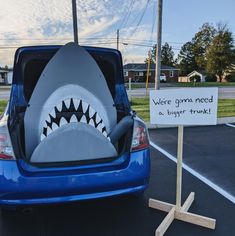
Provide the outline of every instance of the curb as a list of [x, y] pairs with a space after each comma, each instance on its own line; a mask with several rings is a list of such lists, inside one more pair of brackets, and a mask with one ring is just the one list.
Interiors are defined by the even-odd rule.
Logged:
[[[217, 125], [232, 123], [235, 123], [235, 117], [224, 117], [222, 118], [218, 118], [217, 121]], [[176, 125], [159, 125], [151, 124], [148, 122], [146, 122], [146, 125], [148, 129], [166, 128], [170, 128], [179, 127]], [[186, 125], [186, 127], [194, 127], [191, 125]]]

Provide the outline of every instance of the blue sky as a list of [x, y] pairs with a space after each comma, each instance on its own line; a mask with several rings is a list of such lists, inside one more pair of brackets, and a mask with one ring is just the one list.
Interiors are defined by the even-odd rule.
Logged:
[[235, 33], [235, 0], [176, 0], [178, 1], [170, 0], [165, 0], [164, 3], [163, 26], [163, 40], [170, 42], [185, 42], [191, 39], [201, 26], [203, 23], [208, 22], [215, 24], [219, 22], [227, 23], [230, 29]]
[[[79, 36], [81, 44], [108, 47], [116, 47], [115, 36], [116, 38], [116, 30], [122, 26], [120, 30], [120, 49], [123, 55], [124, 63], [131, 62], [143, 62], [147, 55], [148, 47], [138, 46], [139, 44], [144, 45], [152, 45], [156, 39], [156, 24], [153, 26], [154, 19], [156, 18], [156, 10], [157, 0], [77, 0], [79, 23]], [[63, 44], [72, 40], [71, 0], [0, 0], [0, 65], [12, 65], [14, 54], [16, 47], [24, 45], [53, 44]], [[163, 0], [163, 42], [168, 42], [175, 50], [176, 55], [183, 43], [189, 41], [202, 25], [203, 23], [208, 22], [215, 24], [219, 22], [227, 23], [234, 35], [235, 33], [235, 0]]]

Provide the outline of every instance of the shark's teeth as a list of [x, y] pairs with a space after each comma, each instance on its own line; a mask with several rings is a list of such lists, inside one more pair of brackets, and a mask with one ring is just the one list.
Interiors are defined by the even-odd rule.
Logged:
[[104, 130], [103, 134], [106, 138], [107, 136], [107, 132], [105, 131]]
[[64, 102], [67, 109], [69, 109], [70, 105], [71, 99], [66, 99]]
[[56, 113], [54, 108], [50, 113], [50, 114], [54, 119], [56, 117]]
[[87, 123], [87, 120], [85, 115], [83, 115], [80, 121], [80, 122], [85, 123]]
[[[79, 122], [87, 124], [97, 129], [109, 140], [111, 140], [110, 139], [107, 134], [106, 128], [103, 122], [101, 117], [99, 115], [96, 110], [87, 103], [79, 99], [75, 98], [70, 98], [62, 101], [58, 103], [58, 105], [54, 107], [47, 117], [45, 124], [42, 135], [40, 137], [41, 141], [50, 134], [59, 128], [69, 123], [77, 123]], [[64, 117], [64, 113], [67, 113], [66, 108], [68, 110], [68, 114]], [[61, 113], [62, 111], [63, 109], [63, 113]]]
[[72, 115], [71, 119], [70, 117], [70, 123], [74, 122], [72, 123], [77, 122], [78, 122], [77, 117], [75, 115]]
[[51, 121], [51, 119], [49, 115], [48, 115], [46, 119], [46, 120], [49, 124]]
[[73, 103], [76, 111], [78, 109], [80, 102], [81, 101], [77, 99], [73, 99]]
[[62, 103], [59, 103], [56, 107], [59, 112], [63, 111], [62, 110]]
[[59, 126], [61, 127], [62, 126], [68, 123], [64, 117], [63, 116], [60, 120]]
[[90, 118], [94, 116], [92, 115], [94, 115], [96, 111], [91, 107], [89, 107], [89, 116]]
[[49, 127], [47, 127], [47, 136], [52, 132], [54, 131]]
[[98, 124], [101, 120], [100, 116], [99, 116], [97, 112], [96, 117], [96, 124]]
[[82, 102], [82, 105], [83, 113], [86, 113], [88, 106], [89, 105], [85, 102]]
[[52, 130], [54, 131], [58, 128], [60, 127], [55, 123], [53, 121], [52, 126]]
[[101, 122], [96, 128], [102, 133], [103, 125]]
[[90, 125], [95, 127], [95, 123], [94, 123], [93, 119], [90, 119], [89, 124]]
[[40, 138], [41, 142], [46, 136], [42, 133]]

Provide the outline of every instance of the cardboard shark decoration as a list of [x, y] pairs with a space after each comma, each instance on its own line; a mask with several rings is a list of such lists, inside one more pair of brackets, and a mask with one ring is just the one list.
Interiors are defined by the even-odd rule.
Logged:
[[35, 87], [26, 110], [24, 122], [25, 132], [25, 144], [26, 156], [34, 163], [73, 161], [97, 159], [116, 156], [117, 152], [108, 135], [117, 123], [117, 116], [114, 102], [103, 74], [93, 58], [85, 49], [74, 43], [68, 43], [60, 49], [49, 62], [43, 71]]

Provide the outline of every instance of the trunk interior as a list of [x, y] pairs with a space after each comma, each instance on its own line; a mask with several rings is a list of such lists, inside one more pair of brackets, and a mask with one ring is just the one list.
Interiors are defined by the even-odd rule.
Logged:
[[[43, 70], [58, 49], [54, 49], [52, 50], [48, 50], [32, 52], [28, 52], [18, 60], [17, 66], [15, 62], [13, 83], [17, 81], [16, 76], [21, 77], [22, 85], [22, 94], [24, 99], [24, 103], [15, 107], [15, 113], [16, 119], [13, 119], [10, 125], [10, 129], [12, 132], [12, 142], [15, 147], [16, 158], [22, 158], [30, 164], [30, 161], [25, 154], [24, 120], [24, 116], [26, 108], [34, 89], [41, 74]], [[108, 87], [115, 102], [117, 113], [117, 123], [124, 117], [130, 114], [130, 107], [120, 101], [116, 102], [119, 97], [127, 94], [117, 94], [118, 90], [117, 89], [117, 78], [122, 72], [122, 67], [114, 60], [116, 59], [109, 56], [111, 55], [106, 56], [105, 53], [97, 52], [88, 50], [102, 71], [107, 83]], [[114, 160], [114, 158], [103, 158], [105, 159], [101, 159], [73, 162], [68, 162], [52, 163], [48, 163], [32, 164], [41, 167], [55, 166], [84, 165], [98, 163], [108, 162]], [[125, 152], [130, 150], [132, 135], [132, 126], [126, 132], [119, 140], [116, 149], [117, 147], [118, 156], [116, 158]], [[20, 97], [20, 92], [18, 94]]]

